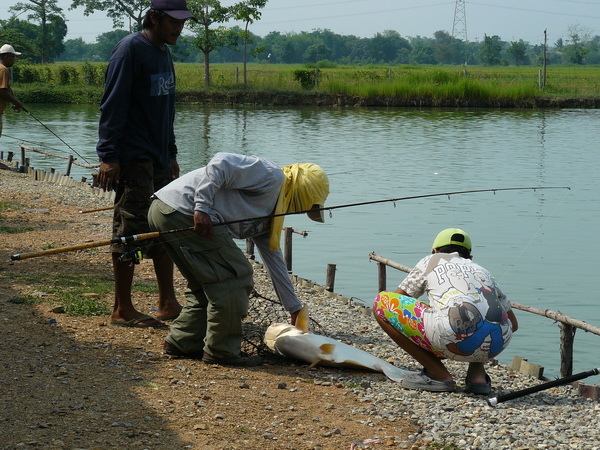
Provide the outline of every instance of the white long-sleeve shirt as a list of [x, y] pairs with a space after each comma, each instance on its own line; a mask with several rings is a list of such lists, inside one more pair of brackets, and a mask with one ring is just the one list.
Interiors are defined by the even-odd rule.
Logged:
[[[155, 196], [181, 213], [192, 216], [196, 210], [207, 213], [214, 224], [251, 218], [265, 217], [273, 213], [285, 176], [280, 167], [264, 158], [227, 153], [217, 153], [206, 166], [183, 175], [155, 193]], [[226, 225], [232, 237], [239, 239], [253, 238], [274, 285], [276, 293], [286, 310], [293, 313], [301, 309], [302, 305], [294, 291], [281, 250], [269, 250], [269, 235], [271, 219], [267, 218]]]

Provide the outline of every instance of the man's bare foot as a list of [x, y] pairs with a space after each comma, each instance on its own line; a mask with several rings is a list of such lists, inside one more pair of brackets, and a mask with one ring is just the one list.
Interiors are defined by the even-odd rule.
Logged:
[[181, 312], [182, 307], [179, 303], [175, 301], [174, 303], [166, 305], [165, 307], [158, 309], [156, 315], [157, 319], [162, 321], [169, 320], [173, 320], [177, 318]]

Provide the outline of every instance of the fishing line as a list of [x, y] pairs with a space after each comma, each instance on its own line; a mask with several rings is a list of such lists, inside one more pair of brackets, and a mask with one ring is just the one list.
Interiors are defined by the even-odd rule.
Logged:
[[30, 116], [34, 119], [57, 138], [78, 156], [84, 160], [87, 164], [91, 164], [86, 158], [81, 155], [59, 136], [29, 111], [28, 110], [23, 108], [24, 111]]
[[[299, 211], [268, 215], [214, 223], [213, 226], [219, 226], [235, 224], [245, 222], [259, 221], [283, 216], [304, 214], [317, 211], [329, 211], [330, 218], [332, 215], [332, 211], [336, 209], [375, 204], [415, 199], [428, 198], [442, 196], [447, 196], [471, 193], [493, 192], [517, 190], [525, 190], [566, 189], [570, 190], [570, 187], [562, 186], [551, 186], [547, 187], [519, 187], [486, 189], [470, 190], [418, 195], [371, 201], [361, 202], [318, 208], [314, 208]], [[19, 260], [48, 255], [114, 244], [129, 243], [156, 238], [168, 234], [177, 233], [185, 231], [193, 231], [193, 227], [184, 228], [139, 234], [139, 235], [126, 236], [83, 244], [47, 250], [38, 252], [22, 254], [15, 254], [11, 255], [11, 260]], [[150, 245], [160, 245], [158, 243]]]
[[539, 226], [525, 246], [523, 247], [512, 263], [508, 265], [507, 269], [505, 271], [497, 281], [501, 281], [505, 279], [504, 277], [512, 270], [518, 261], [522, 257], [525, 252], [530, 246], [534, 240], [540, 233], [545, 226], [550, 220], [551, 217], [553, 217], [558, 208], [564, 204], [566, 197], [567, 193], [565, 193], [561, 200], [557, 204], [553, 211], [547, 215], [544, 221]]

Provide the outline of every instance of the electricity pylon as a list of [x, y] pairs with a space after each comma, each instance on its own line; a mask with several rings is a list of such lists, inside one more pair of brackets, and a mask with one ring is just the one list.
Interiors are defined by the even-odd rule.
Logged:
[[467, 36], [466, 13], [465, 0], [456, 0], [454, 18], [453, 26], [452, 31], [452, 37], [457, 39], [461, 39], [465, 42], [467, 42]]

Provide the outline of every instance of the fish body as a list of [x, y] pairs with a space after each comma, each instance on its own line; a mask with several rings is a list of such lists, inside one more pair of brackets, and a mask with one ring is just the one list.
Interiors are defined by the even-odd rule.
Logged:
[[307, 331], [308, 319], [308, 312], [305, 306], [297, 318], [296, 326], [288, 324], [278, 323], [269, 326], [265, 334], [265, 343], [272, 350], [284, 356], [307, 362], [313, 367], [320, 364], [338, 367], [350, 367], [366, 369], [383, 373], [391, 380], [401, 382], [404, 376], [413, 372], [401, 369], [367, 352], [331, 338], [311, 333]]

